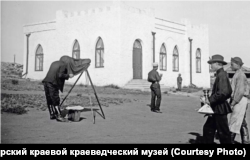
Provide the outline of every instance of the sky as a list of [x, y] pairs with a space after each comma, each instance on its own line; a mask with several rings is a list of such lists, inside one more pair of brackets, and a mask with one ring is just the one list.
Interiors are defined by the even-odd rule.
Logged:
[[[229, 62], [231, 58], [236, 56], [241, 57], [246, 67], [250, 67], [250, 1], [166, 1], [142, 1], [144, 0], [130, 1], [127, 0], [123, 2], [127, 5], [138, 8], [153, 8], [155, 11], [155, 16], [159, 18], [165, 19], [177, 22], [181, 22], [181, 19], [186, 18], [194, 25], [207, 24], [209, 29], [209, 52], [210, 56], [217, 54], [223, 55], [225, 61]], [[23, 26], [26, 24], [55, 20], [57, 10], [79, 11], [104, 6], [112, 5], [112, 1], [52, 1], [22, 1], [1, 1], [1, 61], [6, 62], [14, 62], [14, 55], [15, 57], [15, 62], [18, 63], [23, 64], [23, 58], [25, 55], [25, 36], [23, 32]]]

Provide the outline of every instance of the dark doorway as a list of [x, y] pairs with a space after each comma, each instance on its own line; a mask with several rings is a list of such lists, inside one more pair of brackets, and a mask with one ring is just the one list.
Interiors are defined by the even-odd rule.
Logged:
[[133, 49], [133, 79], [142, 79], [142, 48], [141, 44], [139, 40], [137, 40], [134, 42]]

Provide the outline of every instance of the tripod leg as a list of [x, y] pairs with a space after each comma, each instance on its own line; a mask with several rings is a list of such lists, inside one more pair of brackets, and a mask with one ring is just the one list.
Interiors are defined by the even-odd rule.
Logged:
[[88, 76], [92, 87], [94, 91], [95, 96], [97, 100], [99, 106], [101, 110], [103, 118], [105, 119], [105, 116], [100, 103], [97, 95], [93, 84], [89, 74], [88, 70], [86, 70]]
[[93, 118], [93, 124], [95, 124], [95, 115], [94, 111], [92, 107], [93, 106], [91, 96], [89, 94], [89, 98], [90, 104], [89, 102], [90, 105]]
[[72, 89], [73, 89], [80, 78], [82, 76], [83, 72], [79, 75], [79, 76], [77, 80], [76, 80], [74, 84], [71, 88], [68, 93], [62, 101], [60, 105], [58, 106], [62, 106], [63, 103], [70, 93], [71, 93]]

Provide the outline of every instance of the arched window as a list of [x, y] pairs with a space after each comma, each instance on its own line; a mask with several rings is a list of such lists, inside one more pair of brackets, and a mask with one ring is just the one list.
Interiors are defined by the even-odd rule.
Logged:
[[142, 48], [141, 44], [139, 40], [136, 40], [134, 43], [134, 44], [133, 48], [137, 48], [141, 49]]
[[35, 58], [35, 71], [43, 71], [43, 49], [41, 45], [39, 44], [36, 51]]
[[198, 48], [196, 52], [196, 71], [197, 73], [201, 73], [201, 52], [199, 48]]
[[160, 64], [160, 70], [165, 70], [166, 72], [166, 61], [167, 63], [166, 49], [163, 43], [160, 50], [160, 62], [159, 60]]
[[100, 37], [97, 42], [95, 51], [96, 65], [95, 63], [96, 68], [103, 67], [104, 67], [104, 48], [103, 41]]
[[73, 47], [72, 56], [72, 57], [76, 59], [80, 59], [80, 46], [77, 40], [76, 39]]
[[173, 71], [177, 71], [178, 73], [179, 69], [179, 55], [178, 50], [176, 45], [173, 51]]

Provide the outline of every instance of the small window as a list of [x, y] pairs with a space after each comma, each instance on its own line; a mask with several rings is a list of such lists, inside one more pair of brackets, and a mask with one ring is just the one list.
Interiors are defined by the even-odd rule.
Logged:
[[178, 72], [179, 70], [179, 55], [178, 50], [176, 45], [173, 51], [173, 71]]
[[165, 72], [167, 68], [166, 67], [166, 66], [167, 62], [166, 64], [167, 60], [166, 49], [163, 43], [160, 50], [160, 70], [165, 70]]
[[37, 50], [36, 49], [35, 60], [35, 71], [43, 71], [43, 57], [44, 59], [43, 54], [43, 49], [41, 45], [39, 43]]
[[73, 57], [71, 58], [80, 59], [80, 46], [77, 40], [76, 39], [73, 47], [72, 56]]
[[96, 45], [95, 56], [96, 54], [96, 68], [99, 68], [104, 67], [104, 47], [103, 42], [101, 38], [99, 38]]
[[197, 73], [201, 73], [201, 53], [200, 49], [197, 49], [196, 54], [196, 71]]

